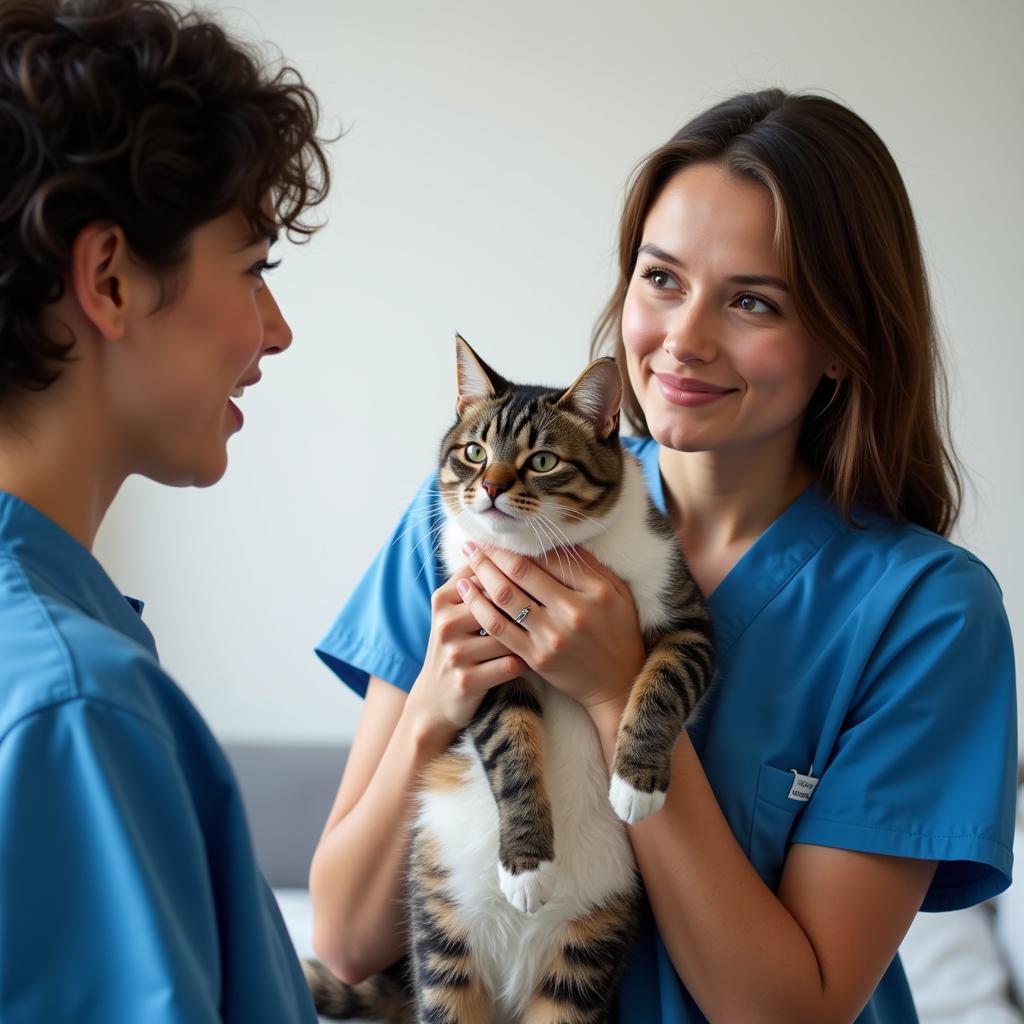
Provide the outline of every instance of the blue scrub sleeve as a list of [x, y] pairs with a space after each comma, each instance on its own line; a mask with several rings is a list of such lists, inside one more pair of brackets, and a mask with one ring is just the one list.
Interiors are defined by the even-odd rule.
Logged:
[[921, 909], [934, 911], [958, 909], [989, 898], [1010, 885], [1016, 766], [1016, 692], [1011, 635], [998, 585], [983, 565], [960, 549], [917, 579], [894, 611], [872, 655], [832, 757], [792, 836], [792, 841], [884, 854], [939, 860], [937, 872]]
[[445, 513], [438, 498], [436, 474], [426, 480], [322, 641], [316, 646], [316, 653], [358, 696], [365, 696], [370, 674], [409, 691], [420, 672], [429, 637], [431, 618], [431, 595], [444, 581], [436, 549]]
[[42, 1021], [74, 1021], [78, 1024], [200, 1024], [220, 1022], [221, 969], [217, 921], [209, 882], [206, 853], [171, 740], [151, 723], [110, 703], [76, 698], [31, 715], [14, 726], [0, 742], [0, 1019], [6, 1024], [35, 1024]]

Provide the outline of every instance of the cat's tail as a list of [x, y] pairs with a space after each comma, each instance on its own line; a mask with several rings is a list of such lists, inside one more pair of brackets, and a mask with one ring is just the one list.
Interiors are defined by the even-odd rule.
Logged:
[[355, 985], [348, 984], [338, 979], [321, 962], [314, 960], [302, 960], [302, 968], [318, 1014], [329, 1018], [345, 1020], [356, 1019], [371, 1019], [387, 1024], [413, 1024], [415, 1015], [413, 997], [406, 983], [408, 960], [403, 960]]

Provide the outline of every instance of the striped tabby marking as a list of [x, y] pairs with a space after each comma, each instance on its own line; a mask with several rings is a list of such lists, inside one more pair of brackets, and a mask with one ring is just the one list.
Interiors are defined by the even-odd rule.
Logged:
[[604, 1024], [610, 1019], [613, 993], [636, 933], [639, 907], [639, 887], [612, 899], [586, 916], [567, 923], [541, 980], [522, 1017], [523, 1024]]
[[421, 787], [425, 789], [440, 791], [458, 790], [465, 783], [466, 775], [470, 768], [469, 759], [457, 753], [453, 749], [449, 749], [446, 753], [436, 758], [425, 767], [421, 774]]
[[479, 1024], [488, 1020], [489, 1000], [472, 960], [467, 931], [454, 902], [447, 891], [448, 880], [436, 842], [422, 830], [415, 837], [410, 867], [410, 924], [417, 1021], [421, 1024]]

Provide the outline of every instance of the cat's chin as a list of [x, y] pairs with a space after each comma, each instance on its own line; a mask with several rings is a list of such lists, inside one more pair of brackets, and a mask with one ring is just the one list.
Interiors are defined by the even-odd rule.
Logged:
[[[550, 538], [542, 538], [528, 520], [519, 519], [508, 516], [497, 516], [475, 513], [461, 518], [460, 523], [466, 535], [481, 545], [507, 550], [535, 558], [556, 547]], [[562, 547], [586, 543], [597, 531], [587, 531], [585, 536], [574, 536], [580, 530], [571, 528], [564, 532], [565, 542], [556, 546]]]
[[508, 516], [499, 516], [474, 514], [462, 520], [463, 530], [480, 544], [503, 549], [534, 557], [543, 553], [546, 548], [540, 541], [528, 522]]

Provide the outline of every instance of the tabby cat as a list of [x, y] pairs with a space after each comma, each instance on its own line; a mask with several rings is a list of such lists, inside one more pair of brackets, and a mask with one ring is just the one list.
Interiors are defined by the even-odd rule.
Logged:
[[477, 713], [446, 754], [429, 765], [421, 779], [407, 884], [411, 942], [404, 996], [393, 977], [378, 976], [359, 986], [342, 985], [320, 965], [306, 965], [319, 1012], [436, 1024], [597, 1024], [609, 1018], [616, 984], [637, 927], [641, 887], [624, 822], [636, 822], [660, 809], [665, 799], [674, 743], [713, 677], [712, 629], [705, 603], [682, 558], [674, 530], [648, 498], [640, 464], [621, 444], [617, 433], [622, 384], [614, 359], [594, 360], [567, 391], [510, 384], [491, 369], [457, 336], [458, 418], [440, 445], [439, 488], [447, 514], [441, 551], [449, 572], [462, 562], [462, 542], [569, 560], [571, 545], [583, 545], [631, 586], [649, 654], [632, 690], [618, 735], [610, 786], [599, 742], [586, 710], [532, 673], [490, 690]]

